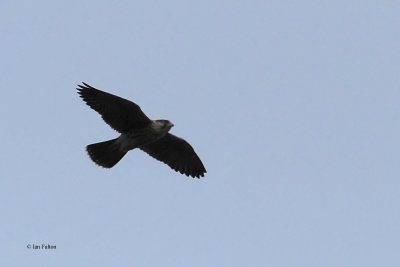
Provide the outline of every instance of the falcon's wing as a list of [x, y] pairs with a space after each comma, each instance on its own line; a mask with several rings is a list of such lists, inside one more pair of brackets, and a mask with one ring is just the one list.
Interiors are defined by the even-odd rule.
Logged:
[[191, 145], [184, 140], [171, 134], [167, 133], [164, 137], [160, 139], [155, 142], [140, 147], [140, 149], [147, 153], [156, 159], [165, 163], [169, 166], [176, 171], [186, 175], [199, 178], [203, 176], [206, 171], [200, 159], [195, 152]]
[[121, 133], [131, 129], [146, 127], [151, 121], [142, 111], [138, 105], [130, 101], [114, 95], [99, 90], [85, 83], [82, 85], [78, 85], [77, 90], [81, 97], [86, 103], [89, 106], [100, 114], [105, 122], [111, 126], [115, 130]]

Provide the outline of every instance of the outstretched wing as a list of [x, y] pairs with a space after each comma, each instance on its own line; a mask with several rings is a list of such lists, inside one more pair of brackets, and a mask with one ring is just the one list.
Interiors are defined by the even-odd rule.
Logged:
[[130, 129], [144, 128], [151, 123], [150, 119], [144, 114], [138, 105], [130, 101], [114, 95], [99, 90], [85, 83], [82, 85], [78, 85], [77, 89], [80, 96], [86, 103], [89, 106], [100, 114], [105, 122], [111, 126], [115, 130], [121, 133], [125, 132]]
[[186, 175], [199, 178], [204, 176], [206, 170], [201, 161], [190, 144], [183, 139], [175, 136], [171, 134], [167, 133], [164, 137], [160, 139], [155, 142], [140, 147], [140, 149], [147, 153], [151, 156], [160, 161], [166, 164], [176, 171]]

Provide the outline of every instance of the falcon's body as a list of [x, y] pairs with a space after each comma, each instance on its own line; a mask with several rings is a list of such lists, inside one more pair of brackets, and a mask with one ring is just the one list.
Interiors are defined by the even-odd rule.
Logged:
[[144, 128], [131, 130], [121, 134], [116, 142], [120, 145], [120, 150], [127, 152], [130, 150], [152, 143], [165, 136], [171, 128], [172, 128], [173, 124], [166, 120], [156, 120], [151, 122], [149, 126]]
[[92, 160], [99, 165], [106, 168], [111, 168], [130, 150], [138, 148], [149, 154], [151, 156], [167, 164], [174, 170], [186, 175], [199, 178], [203, 176], [206, 171], [201, 161], [189, 143], [188, 142], [167, 132], [174, 126], [169, 120], [150, 120], [141, 110], [139, 106], [130, 101], [94, 88], [84, 82], [84, 86], [79, 85], [78, 92], [83, 99], [89, 106], [100, 114], [106, 123], [121, 134], [115, 139], [99, 143], [88, 145], [87, 148], [88, 153]]

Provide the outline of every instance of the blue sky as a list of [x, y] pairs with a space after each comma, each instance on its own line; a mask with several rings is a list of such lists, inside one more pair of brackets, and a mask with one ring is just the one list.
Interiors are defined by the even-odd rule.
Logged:
[[[5, 1], [0, 2], [1, 74], [0, 114], [2, 123], [2, 140], [0, 192], [0, 266], [400, 266], [400, 164], [400, 47], [400, 3], [396, 1], [175, 1]], [[100, 169], [86, 156], [85, 145], [117, 137], [116, 133], [78, 98], [75, 88], [81, 81], [136, 102], [152, 119], [170, 119], [175, 125], [171, 132], [184, 138], [192, 144], [207, 168], [207, 176], [201, 180], [187, 178], [140, 151], [132, 151], [111, 170]], [[35, 250], [26, 248], [28, 244], [56, 244], [56, 250]]]

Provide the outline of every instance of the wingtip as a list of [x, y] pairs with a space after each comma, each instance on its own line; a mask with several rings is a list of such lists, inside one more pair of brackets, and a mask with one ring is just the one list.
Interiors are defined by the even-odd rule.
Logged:
[[85, 89], [94, 89], [94, 87], [90, 86], [88, 83], [82, 82], [82, 84], [77, 84], [77, 88], [78, 90]]
[[[79, 91], [83, 91], [81, 90], [85, 89], [85, 86], [80, 85], [82, 84], [77, 84], [76, 90], [77, 89]], [[83, 81], [82, 83], [84, 84]]]
[[190, 177], [195, 178], [199, 179], [205, 176], [206, 171], [204, 170], [203, 172], [195, 173], [185, 174], [188, 176], [192, 176]]
[[87, 91], [87, 93], [91, 90], [95, 90], [95, 88], [84, 82], [81, 83], [83, 84], [77, 84], [76, 90], [77, 89], [78, 93], [82, 98], [83, 96]]

